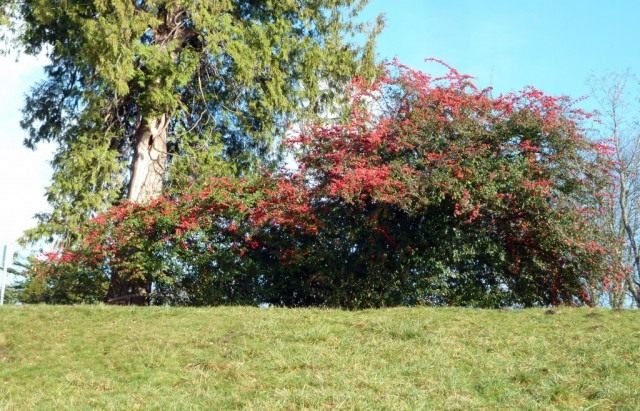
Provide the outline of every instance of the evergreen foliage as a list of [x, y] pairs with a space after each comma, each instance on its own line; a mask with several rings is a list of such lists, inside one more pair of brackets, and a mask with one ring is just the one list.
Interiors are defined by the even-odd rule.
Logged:
[[[70, 245], [77, 239], [76, 228], [89, 218], [126, 199], [136, 157], [136, 139], [141, 128], [153, 119], [164, 115], [168, 120], [163, 150], [168, 164], [162, 166], [165, 193], [181, 192], [190, 185], [214, 176], [247, 174], [270, 164], [277, 152], [278, 142], [288, 125], [321, 112], [337, 100], [336, 90], [356, 73], [372, 76], [373, 40], [380, 24], [368, 29], [354, 22], [365, 0], [270, 0], [266, 1], [238, 0], [195, 1], [173, 0], [79, 0], [61, 1], [39, 0], [0, 0], [1, 20], [16, 33], [17, 45], [28, 54], [46, 53], [50, 60], [44, 80], [33, 88], [26, 101], [22, 125], [28, 131], [27, 146], [33, 148], [45, 140], [58, 143], [53, 163], [54, 174], [46, 196], [54, 211], [39, 216], [41, 224], [27, 235], [28, 241], [44, 238]], [[361, 40], [364, 32], [364, 46], [349, 41]]]

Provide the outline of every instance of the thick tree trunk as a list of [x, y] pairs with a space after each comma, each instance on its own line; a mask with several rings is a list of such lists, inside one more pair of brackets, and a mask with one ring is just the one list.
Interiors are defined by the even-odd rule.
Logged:
[[[128, 201], [140, 203], [146, 203], [161, 195], [163, 190], [163, 184], [167, 162], [167, 137], [168, 115], [164, 114], [154, 118], [142, 119], [135, 135], [135, 149], [130, 169], [130, 178], [128, 194]], [[148, 305], [151, 291], [151, 279], [147, 276], [140, 278], [123, 278], [115, 271], [111, 277], [109, 289], [105, 301], [110, 304], [139, 305]]]
[[168, 116], [165, 114], [156, 118], [150, 119], [143, 119], [135, 135], [135, 151], [131, 166], [131, 176], [129, 185], [128, 200], [140, 203], [145, 203], [157, 197], [162, 194], [163, 182], [167, 159], [167, 134]]

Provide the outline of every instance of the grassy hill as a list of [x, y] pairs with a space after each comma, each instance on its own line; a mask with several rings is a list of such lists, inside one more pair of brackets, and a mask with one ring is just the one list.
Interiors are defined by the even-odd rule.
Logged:
[[640, 312], [590, 311], [586, 309], [560, 309], [552, 316], [541, 310], [504, 311], [416, 308], [357, 311], [236, 308], [139, 308], [92, 306], [62, 307], [28, 306], [0, 308], [0, 410], [44, 409], [156, 409], [160, 410], [219, 409], [461, 409], [640, 409]]

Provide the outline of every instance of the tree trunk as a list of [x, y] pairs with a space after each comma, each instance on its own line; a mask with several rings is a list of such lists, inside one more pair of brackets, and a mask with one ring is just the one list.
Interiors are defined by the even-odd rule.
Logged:
[[131, 176], [129, 184], [128, 200], [139, 203], [146, 203], [162, 194], [164, 176], [167, 160], [167, 135], [168, 115], [164, 114], [156, 118], [150, 119], [143, 119], [135, 135], [135, 151], [131, 166]]
[[[137, 203], [146, 203], [161, 195], [163, 191], [163, 184], [167, 162], [167, 137], [168, 115], [163, 114], [155, 118], [142, 119], [135, 135], [135, 149], [130, 168], [130, 179], [128, 193], [128, 200]], [[122, 278], [117, 272], [113, 272], [105, 301], [110, 304], [137, 305], [148, 305], [151, 291], [151, 278], [147, 275], [141, 278]]]

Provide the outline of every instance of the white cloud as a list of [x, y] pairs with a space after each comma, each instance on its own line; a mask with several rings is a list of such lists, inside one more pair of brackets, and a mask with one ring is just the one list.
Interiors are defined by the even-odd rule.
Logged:
[[24, 230], [35, 225], [34, 214], [48, 210], [48, 206], [44, 198], [44, 191], [52, 173], [49, 164], [53, 150], [51, 145], [43, 145], [34, 152], [26, 148], [22, 143], [26, 133], [20, 128], [19, 123], [25, 94], [43, 75], [42, 69], [46, 61], [45, 57], [22, 56], [16, 61], [16, 55], [0, 56], [0, 119], [0, 245], [8, 244], [11, 248], [16, 249], [15, 241], [21, 236]]

